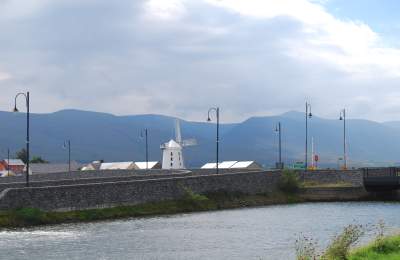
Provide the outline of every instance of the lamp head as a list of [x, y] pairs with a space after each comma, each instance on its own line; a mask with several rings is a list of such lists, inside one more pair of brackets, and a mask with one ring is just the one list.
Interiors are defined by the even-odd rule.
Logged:
[[210, 122], [211, 120], [210, 116], [209, 118], [208, 116], [207, 122]]
[[15, 106], [13, 110], [13, 112], [19, 112], [19, 111], [16, 106]]
[[344, 117], [340, 116], [339, 120], [343, 120], [343, 118]]
[[310, 118], [312, 117], [312, 113], [310, 112], [308, 115], [309, 119]]

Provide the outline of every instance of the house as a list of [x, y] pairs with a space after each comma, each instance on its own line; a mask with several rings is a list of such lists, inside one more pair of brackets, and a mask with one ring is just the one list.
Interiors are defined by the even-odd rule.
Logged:
[[9, 169], [11, 171], [18, 175], [19, 174], [23, 174], [25, 167], [25, 165], [22, 160], [18, 159], [5, 159], [0, 161], [0, 171], [5, 171]]
[[[223, 161], [218, 164], [218, 168], [221, 169], [239, 169], [258, 170], [262, 170], [262, 166], [256, 162], [254, 161]], [[200, 168], [203, 169], [215, 169], [216, 167], [216, 163], [206, 163]]]
[[240, 161], [229, 167], [232, 169], [243, 169], [258, 170], [262, 170], [263, 168], [260, 164], [254, 161]]
[[81, 170], [82, 171], [100, 170], [100, 167], [103, 161], [93, 161], [93, 162], [88, 164], [88, 165], [82, 167]]
[[218, 167], [221, 169], [228, 169], [230, 168], [237, 163], [239, 162], [237, 161], [224, 161], [220, 163], [219, 162]]
[[15, 176], [17, 175], [14, 173], [10, 170], [11, 171], [5, 170], [0, 170], [0, 177], [4, 177]]
[[149, 161], [148, 163], [144, 162], [135, 162], [136, 168], [139, 169], [161, 169], [161, 163], [157, 161]]
[[[38, 174], [51, 173], [68, 172], [69, 170], [69, 164], [67, 163], [32, 163], [34, 164], [30, 164], [30, 170], [31, 174]], [[71, 165], [71, 171], [78, 171], [82, 166], [82, 165], [72, 160]]]
[[117, 162], [101, 163], [100, 168], [100, 170], [128, 170], [137, 169], [137, 167], [134, 162], [130, 161], [126, 162]]
[[208, 163], [204, 164], [201, 168], [202, 169], [215, 169], [216, 167], [216, 163]]

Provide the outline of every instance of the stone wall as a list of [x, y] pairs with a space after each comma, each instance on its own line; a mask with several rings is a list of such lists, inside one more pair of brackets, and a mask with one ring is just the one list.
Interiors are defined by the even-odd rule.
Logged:
[[5, 209], [25, 207], [32, 207], [39, 208], [43, 210], [58, 210], [63, 211], [67, 210], [106, 207], [121, 205], [133, 205], [147, 202], [178, 199], [184, 195], [184, 186], [197, 193], [213, 192], [223, 190], [229, 192], [240, 192], [252, 194], [272, 191], [276, 186], [280, 175], [269, 172], [250, 172], [246, 173], [237, 173], [202, 176], [179, 177], [162, 179], [125, 181], [117, 182], [71, 185], [42, 187], [22, 188], [13, 188], [4, 190], [0, 195], [0, 209]]
[[[198, 175], [211, 174], [215, 173], [215, 169], [198, 169], [176, 170], [166, 170], [154, 169], [152, 170], [104, 170], [82, 171], [65, 172], [51, 173], [47, 173], [30, 175], [30, 181], [34, 182], [54, 180], [74, 180], [84, 178], [92, 178], [115, 177], [138, 176], [162, 176], [172, 174], [178, 175], [190, 173], [193, 175]], [[0, 178], [0, 184], [5, 183], [25, 183], [26, 177], [24, 174], [20, 176], [15, 176]], [[244, 169], [219, 169], [220, 173], [237, 172], [242, 172]]]
[[[78, 179], [73, 181], [42, 181], [38, 187], [20, 188], [9, 186], [0, 193], [0, 209], [5, 209], [25, 207], [33, 207], [45, 210], [62, 210], [83, 209], [114, 206], [119, 205], [133, 205], [141, 203], [182, 198], [184, 191], [183, 187], [186, 187], [197, 193], [213, 192], [223, 190], [229, 192], [241, 192], [251, 194], [268, 192], [276, 189], [280, 176], [280, 171], [270, 171], [254, 172], [237, 173], [238, 172], [215, 175], [211, 172], [202, 172], [202, 174], [192, 172], [185, 175], [166, 175], [162, 177], [153, 175], [146, 179], [140, 180], [133, 176], [119, 177]], [[329, 183], [346, 182], [358, 187], [362, 186], [362, 174], [358, 171], [309, 171], [305, 172], [297, 172], [302, 180], [319, 183]], [[10, 183], [6, 185], [14, 185]]]
[[[32, 176], [29, 183], [30, 187], [58, 186], [65, 185], [71, 185], [95, 183], [114, 182], [136, 180], [156, 179], [177, 177], [198, 176], [210, 175], [215, 173], [215, 170], [210, 170], [180, 170], [176, 171], [166, 170], [115, 170], [91, 171], [87, 173], [78, 172], [66, 173], [60, 173], [37, 175]], [[26, 187], [25, 178], [19, 178], [7, 177], [0, 179], [4, 182], [0, 182], [0, 192], [8, 188], [21, 188]], [[241, 172], [236, 169], [232, 171], [224, 170], [222, 172], [223, 173]]]
[[308, 201], [340, 201], [361, 200], [369, 198], [369, 193], [362, 187], [332, 187], [320, 188], [314, 187], [316, 188], [311, 188], [301, 189], [299, 196], [304, 199]]
[[299, 176], [302, 181], [307, 182], [312, 182], [324, 184], [333, 183], [350, 183], [355, 186], [363, 186], [362, 170], [348, 170], [344, 171], [334, 170], [317, 170], [315, 171], [298, 171]]

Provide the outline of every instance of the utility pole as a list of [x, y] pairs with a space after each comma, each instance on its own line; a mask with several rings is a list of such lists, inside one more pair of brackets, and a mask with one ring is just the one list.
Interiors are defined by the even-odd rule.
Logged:
[[283, 169], [282, 157], [282, 153], [281, 138], [281, 122], [278, 122], [278, 123], [275, 130], [278, 134], [278, 163], [276, 164], [276, 168], [279, 169]]
[[305, 161], [304, 166], [306, 171], [308, 167], [308, 119], [312, 117], [311, 108], [311, 104], [310, 104], [307, 102], [306, 101], [305, 108], [306, 106], [305, 113]]
[[71, 173], [71, 143], [69, 139], [68, 141], [68, 161], [69, 173]]
[[219, 129], [220, 113], [219, 107], [213, 107], [208, 110], [208, 117], [207, 121], [209, 122], [211, 121], [210, 112], [214, 111], [216, 115], [216, 119], [217, 123], [216, 130], [216, 174], [220, 173], [219, 172]]
[[347, 159], [346, 142], [346, 111], [344, 108], [340, 113], [340, 118], [338, 119], [343, 121], [343, 155], [344, 165], [343, 169], [346, 170], [347, 168]]
[[65, 141], [64, 142], [63, 147], [64, 149], [68, 149], [68, 172], [71, 173], [71, 141], [69, 140]]
[[26, 171], [26, 187], [29, 187], [29, 174], [30, 166], [29, 168], [30, 160], [30, 129], [29, 125], [30, 121], [30, 95], [29, 91], [25, 93], [18, 93], [15, 97], [15, 103], [14, 107], [13, 112], [19, 112], [18, 108], [17, 107], [17, 98], [22, 95], [23, 96], [25, 97], [27, 113], [26, 114], [26, 122], [27, 120], [26, 127], [26, 148], [27, 152]]
[[148, 155], [148, 130], [146, 127], [144, 130], [143, 128], [140, 135], [143, 139], [143, 134], [145, 138], [145, 151], [146, 167], [146, 171], [148, 168], [148, 160], [149, 162]]
[[10, 165], [9, 167], [10, 161], [10, 150], [8, 147], [7, 152], [7, 158], [8, 162], [7, 160], [7, 166], [8, 176], [10, 176]]

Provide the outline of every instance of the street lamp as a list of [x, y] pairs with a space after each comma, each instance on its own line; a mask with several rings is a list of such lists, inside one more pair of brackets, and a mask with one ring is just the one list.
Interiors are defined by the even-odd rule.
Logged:
[[281, 154], [282, 156], [281, 149], [281, 124], [279, 121], [278, 123], [275, 127], [275, 132], [278, 133], [279, 139], [279, 143], [278, 141], [279, 145], [278, 156], [279, 160], [277, 164], [276, 163], [276, 168], [279, 169], [283, 169], [282, 157]]
[[210, 112], [214, 111], [216, 114], [217, 125], [216, 134], [216, 174], [220, 173], [219, 172], [219, 137], [219, 107], [213, 107], [208, 110], [208, 117], [207, 121], [209, 122], [211, 121]]
[[64, 140], [63, 148], [66, 149], [68, 148], [68, 170], [70, 174], [71, 172], [71, 144], [70, 140], [66, 140], [65, 142]]
[[148, 129], [146, 128], [144, 129], [142, 129], [140, 135], [141, 138], [145, 137], [145, 142], [146, 150], [145, 149], [146, 156], [145, 154], [146, 160], [146, 171], [148, 168]]
[[305, 148], [305, 162], [304, 167], [305, 165], [305, 170], [307, 170], [308, 164], [307, 162], [308, 158], [308, 119], [312, 117], [311, 108], [311, 104], [310, 104], [307, 102], [306, 101], [305, 108], [306, 106], [305, 113]]
[[7, 176], [10, 176], [10, 165], [9, 167], [10, 161], [10, 150], [11, 149], [7, 148]]
[[346, 170], [347, 168], [347, 163], [346, 146], [346, 111], [347, 110], [343, 109], [340, 111], [340, 115], [339, 120], [343, 121], [343, 157], [344, 165], [343, 169]]
[[19, 112], [19, 110], [17, 108], [17, 98], [20, 96], [24, 96], [26, 101], [27, 117], [26, 116], [27, 121], [26, 128], [26, 148], [27, 152], [26, 179], [26, 187], [29, 187], [29, 171], [30, 151], [29, 146], [30, 142], [29, 125], [30, 105], [30, 101], [29, 90], [26, 94], [24, 93], [18, 93], [15, 97], [15, 103], [14, 107], [13, 112]]

